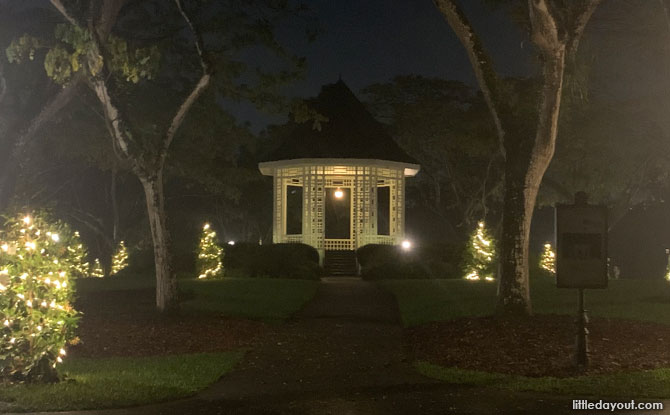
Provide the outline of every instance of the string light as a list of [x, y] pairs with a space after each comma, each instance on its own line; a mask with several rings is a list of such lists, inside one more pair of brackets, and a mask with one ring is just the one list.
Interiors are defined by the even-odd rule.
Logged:
[[210, 224], [206, 223], [203, 227], [203, 231], [200, 240], [197, 261], [198, 269], [199, 273], [198, 278], [203, 279], [219, 276], [223, 273], [223, 265], [222, 261], [223, 253], [223, 249], [216, 243], [216, 232], [212, 230]]
[[485, 223], [480, 221], [470, 238], [467, 259], [465, 269], [465, 280], [478, 281], [483, 279], [486, 281], [494, 281], [492, 267], [495, 254], [495, 250], [493, 241], [486, 230]]
[[76, 342], [75, 331], [79, 314], [71, 306], [73, 293], [68, 282], [74, 273], [70, 254], [73, 240], [78, 243], [65, 224], [58, 222], [50, 222], [38, 215], [26, 215], [7, 222], [0, 232], [0, 274], [0, 322], [0, 353], [3, 357], [3, 362], [0, 366], [0, 378], [28, 381], [52, 381], [58, 378], [55, 368], [66, 354], [66, 345]]
[[88, 255], [85, 246], [81, 240], [79, 232], [74, 232], [70, 243], [67, 248], [69, 265], [72, 272], [72, 277], [77, 278], [90, 277], [90, 265], [86, 259]]
[[552, 275], [555, 275], [556, 271], [555, 266], [556, 255], [551, 243], [545, 243], [543, 248], [543, 252], [541, 256], [540, 263], [540, 268]]
[[124, 241], [120, 241], [118, 246], [116, 252], [112, 258], [112, 266], [110, 275], [115, 275], [128, 266], [129, 255]]
[[100, 260], [96, 258], [90, 270], [89, 274], [91, 277], [98, 278], [102, 278], [105, 276], [104, 273]]

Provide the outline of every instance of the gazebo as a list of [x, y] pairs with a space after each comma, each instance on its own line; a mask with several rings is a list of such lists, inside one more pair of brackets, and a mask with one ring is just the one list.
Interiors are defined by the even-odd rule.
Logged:
[[325, 85], [318, 96], [307, 101], [309, 106], [328, 119], [316, 128], [311, 122], [301, 123], [290, 121], [279, 129], [285, 133], [280, 137], [278, 147], [267, 160], [259, 164], [260, 173], [274, 178], [273, 225], [273, 243], [305, 243], [317, 249], [322, 261], [327, 254], [336, 251], [352, 251], [367, 244], [400, 244], [404, 238], [405, 206], [405, 178], [415, 176], [421, 167], [402, 150], [371, 115], [343, 81], [337, 83]]

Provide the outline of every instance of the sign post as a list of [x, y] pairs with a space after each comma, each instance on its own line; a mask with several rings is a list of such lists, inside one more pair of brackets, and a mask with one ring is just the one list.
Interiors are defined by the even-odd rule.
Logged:
[[558, 288], [576, 288], [579, 292], [579, 305], [577, 317], [575, 321], [577, 327], [574, 359], [577, 366], [584, 368], [588, 367], [588, 319], [587, 312], [584, 307], [584, 289], [600, 289], [607, 288], [608, 279], [607, 270], [607, 207], [588, 204], [586, 193], [578, 192], [575, 196], [575, 203], [571, 205], [557, 205], [555, 210], [556, 218], [557, 255], [556, 262], [556, 276]]

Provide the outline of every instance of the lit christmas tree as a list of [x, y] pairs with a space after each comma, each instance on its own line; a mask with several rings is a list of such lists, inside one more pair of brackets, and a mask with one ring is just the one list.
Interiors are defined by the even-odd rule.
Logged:
[[72, 268], [72, 277], [77, 278], [81, 278], [88, 277], [90, 266], [86, 259], [87, 257], [87, 251], [82, 241], [78, 232], [74, 232], [73, 236], [72, 236], [70, 245], [67, 246], [68, 258], [67, 260]]
[[99, 278], [103, 278], [105, 276], [104, 271], [98, 258], [96, 258], [90, 270], [89, 275], [91, 277]]
[[0, 377], [11, 381], [50, 382], [59, 380], [56, 368], [66, 354], [66, 345], [76, 343], [75, 331], [79, 314], [71, 306], [73, 294], [70, 278], [73, 273], [72, 264], [68, 259], [73, 240], [78, 243], [66, 225], [59, 222], [49, 222], [41, 217], [29, 215], [8, 221], [0, 233]]
[[128, 266], [128, 259], [129, 255], [124, 241], [121, 241], [118, 246], [116, 252], [112, 258], [112, 266], [110, 275], [114, 275], [124, 269]]
[[200, 240], [197, 261], [197, 266], [199, 274], [198, 278], [202, 279], [220, 276], [223, 272], [223, 250], [218, 244], [216, 240], [216, 232], [212, 230], [209, 224], [205, 224], [203, 227], [203, 231]]
[[550, 274], [554, 276], [556, 272], [555, 265], [556, 255], [551, 244], [549, 243], [545, 243], [543, 252], [540, 261], [540, 268]]
[[494, 265], [495, 251], [494, 242], [487, 232], [484, 222], [479, 222], [477, 227], [471, 236], [464, 257], [464, 263], [465, 279], [475, 281], [483, 279], [490, 281], [494, 281]]

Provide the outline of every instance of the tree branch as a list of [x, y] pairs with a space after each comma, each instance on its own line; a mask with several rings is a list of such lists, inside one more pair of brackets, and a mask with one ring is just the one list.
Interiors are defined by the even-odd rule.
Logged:
[[73, 16], [68, 13], [64, 5], [61, 0], [50, 0], [51, 4], [55, 7], [68, 22], [73, 25], [78, 25], [76, 21]]
[[99, 16], [100, 16], [95, 28], [98, 34], [98, 38], [105, 42], [111, 32], [111, 31], [117, 20], [119, 12], [129, 0], [104, 0]]
[[586, 26], [596, 8], [598, 7], [602, 0], [589, 0], [586, 4], [583, 12], [579, 14], [575, 20], [575, 24], [571, 31], [570, 38], [568, 39], [567, 50], [567, 55], [570, 59], [576, 54], [580, 41]]
[[474, 72], [476, 79], [493, 119], [498, 137], [500, 150], [501, 154], [505, 157], [505, 149], [504, 144], [505, 132], [500, 117], [496, 93], [498, 81], [489, 58], [485, 52], [482, 44], [464, 13], [456, 3], [452, 0], [432, 0], [443, 15], [465, 49]]
[[162, 166], [165, 160], [169, 148], [174, 138], [186, 115], [193, 105], [206, 89], [211, 81], [210, 67], [205, 58], [204, 53], [204, 44], [202, 36], [184, 10], [181, 0], [175, 0], [178, 10], [186, 22], [195, 38], [195, 45], [202, 69], [202, 75], [193, 89], [180, 106], [172, 120], [166, 133], [165, 138], [158, 154], [158, 166]]

